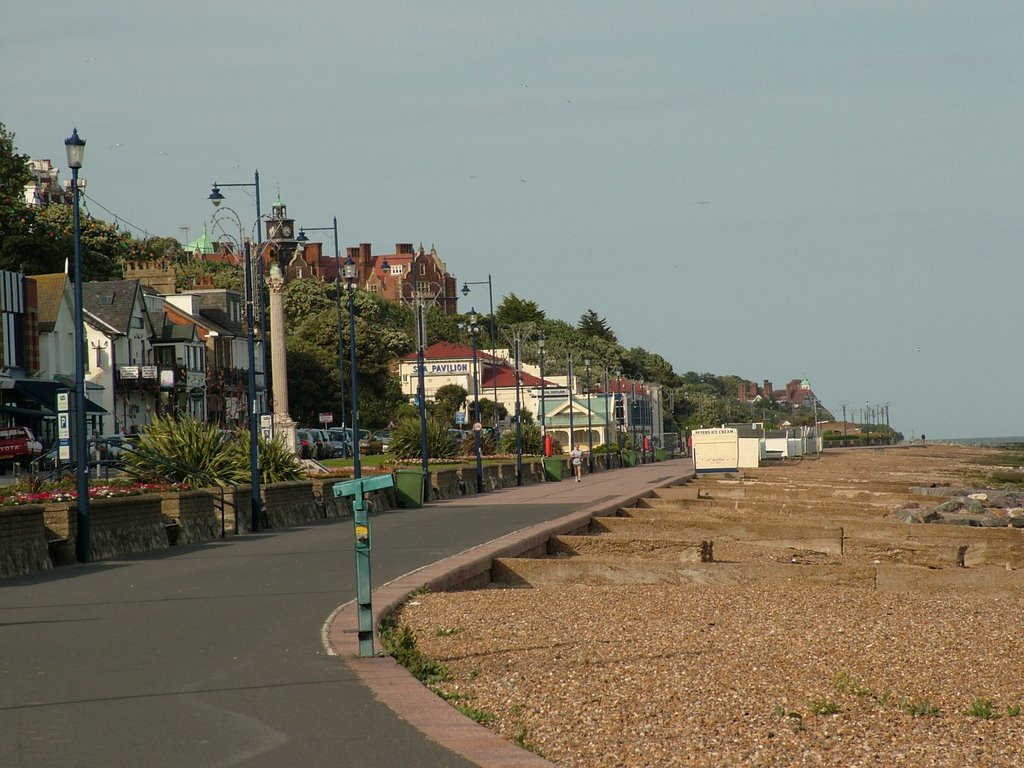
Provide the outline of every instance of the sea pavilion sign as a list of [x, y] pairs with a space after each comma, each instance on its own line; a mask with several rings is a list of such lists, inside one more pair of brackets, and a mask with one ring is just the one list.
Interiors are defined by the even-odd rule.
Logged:
[[[424, 375], [464, 375], [470, 373], [470, 364], [466, 362], [448, 362], [444, 363], [426, 363], [423, 367]], [[414, 363], [413, 368], [413, 373], [419, 373], [420, 366]]]

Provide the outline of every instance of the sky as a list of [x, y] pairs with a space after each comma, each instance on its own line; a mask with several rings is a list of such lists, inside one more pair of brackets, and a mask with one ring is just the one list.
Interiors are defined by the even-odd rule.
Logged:
[[[246, 183], [259, 171], [264, 213], [278, 195], [299, 227], [328, 227], [337, 216], [341, 247], [371, 242], [374, 253], [392, 253], [397, 242], [434, 247], [458, 282], [492, 280], [496, 305], [508, 294], [536, 301], [549, 317], [574, 324], [592, 308], [625, 345], [661, 354], [678, 373], [697, 371], [784, 383], [805, 378], [832, 413], [859, 419], [864, 406], [888, 405], [890, 425], [911, 438], [1024, 436], [1018, 387], [1024, 378], [1024, 344], [1020, 333], [1024, 232], [1020, 126], [1024, 123], [1024, 3], [919, 1], [633, 2], [442, 0], [427, 2], [321, 0], [142, 3], [127, 0], [8, 2], [0, 30], [0, 116], [21, 152], [65, 166], [63, 142], [75, 127], [87, 142], [83, 171], [92, 214], [142, 233], [187, 240], [209, 226], [211, 182]], [[256, 218], [251, 189], [221, 187], [248, 227]], [[486, 286], [476, 286], [459, 310], [487, 311]]]

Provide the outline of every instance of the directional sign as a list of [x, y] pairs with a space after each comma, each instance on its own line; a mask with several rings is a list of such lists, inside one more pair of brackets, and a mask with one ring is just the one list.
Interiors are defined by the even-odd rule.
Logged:
[[69, 392], [65, 391], [61, 391], [57, 393], [57, 411], [65, 411], [65, 412], [69, 410]]

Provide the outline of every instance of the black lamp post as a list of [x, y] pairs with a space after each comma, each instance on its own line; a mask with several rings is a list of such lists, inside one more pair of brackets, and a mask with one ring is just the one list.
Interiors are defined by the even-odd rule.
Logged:
[[[546, 340], [542, 333], [538, 338], [537, 342], [539, 353], [539, 370], [541, 381], [540, 414], [540, 418], [542, 437], [542, 442], [546, 437], [546, 431], [545, 394], [546, 384], [544, 378], [544, 358]], [[542, 445], [542, 454], [545, 448]]]
[[85, 353], [80, 209], [80, 191], [78, 183], [78, 172], [83, 165], [85, 141], [78, 136], [76, 127], [71, 137], [65, 140], [67, 163], [72, 172], [74, 260], [75, 376], [75, 429], [76, 497], [76, 558], [82, 562], [89, 562], [91, 558], [91, 526], [88, 489], [88, 441], [85, 402]]
[[[261, 229], [262, 225], [261, 199], [258, 169], [255, 170], [253, 182], [223, 183], [213, 182], [211, 192], [208, 198], [216, 210], [226, 198], [220, 191], [220, 187], [254, 187], [256, 215], [256, 241], [259, 246], [263, 242]], [[268, 354], [266, 315], [265, 310], [258, 313], [262, 343], [261, 350], [261, 362], [263, 367], [265, 396], [269, 397], [270, 389], [270, 370]], [[258, 298], [262, 308], [263, 296], [263, 272], [261, 260], [258, 270], [253, 273], [258, 283], [254, 285], [254, 295], [259, 293]], [[255, 306], [254, 307], [254, 317], [256, 317]]]
[[482, 450], [482, 438], [481, 434], [479, 393], [478, 368], [478, 359], [477, 355], [479, 327], [477, 315], [475, 309], [471, 309], [469, 317], [469, 330], [472, 341], [472, 357], [473, 365], [472, 369], [474, 405], [474, 417], [473, 429], [475, 437], [477, 493], [483, 493]]
[[575, 448], [574, 423], [574, 397], [573, 374], [573, 354], [570, 350], [567, 355], [567, 387], [569, 402], [569, 448], [570, 452]]
[[353, 476], [357, 479], [361, 478], [359, 410], [358, 403], [358, 387], [356, 369], [356, 344], [354, 298], [359, 275], [358, 267], [350, 256], [345, 262], [343, 275], [348, 292], [350, 344], [350, 378], [353, 472]]
[[516, 472], [517, 486], [522, 486], [522, 446], [521, 423], [521, 369], [520, 354], [521, 338], [518, 331], [515, 336], [514, 351], [515, 375], [515, 432], [516, 454]]
[[254, 309], [254, 288], [252, 278], [252, 249], [250, 240], [246, 239], [244, 243], [244, 261], [246, 292], [246, 311], [248, 374], [248, 412], [250, 463], [251, 501], [251, 529], [254, 533], [259, 530], [262, 519], [262, 505], [260, 483], [257, 412], [258, 408], [256, 377], [254, 329], [255, 322]]
[[[341, 271], [340, 252], [337, 228], [337, 218], [333, 217], [333, 227], [310, 227], [309, 231], [333, 231], [336, 274], [335, 273], [336, 306], [338, 345], [340, 424], [343, 434], [345, 426], [345, 395], [344, 368], [345, 361], [343, 337], [343, 318], [341, 298]], [[305, 228], [301, 228], [296, 240], [301, 243], [307, 242], [308, 238], [305, 233]]]
[[604, 442], [606, 462], [606, 471], [611, 469], [609, 440], [610, 418], [608, 401], [609, 391], [609, 381], [607, 364], [605, 364], [603, 369], [604, 375], [604, 383], [603, 390], [605, 411], [604, 415], [605, 421]]
[[585, 386], [587, 390], [587, 413], [588, 435], [588, 468], [591, 475], [594, 471], [592, 422], [591, 401], [590, 372], [591, 360], [589, 356], [584, 356], [585, 374]]
[[487, 284], [488, 288], [490, 315], [490, 329], [492, 360], [491, 359], [494, 397], [494, 427], [497, 428], [498, 412], [497, 373], [496, 362], [497, 358], [496, 353], [496, 335], [493, 296], [491, 275], [489, 273], [486, 281], [465, 281], [461, 290], [462, 295], [467, 297], [470, 292], [470, 285], [480, 285]]

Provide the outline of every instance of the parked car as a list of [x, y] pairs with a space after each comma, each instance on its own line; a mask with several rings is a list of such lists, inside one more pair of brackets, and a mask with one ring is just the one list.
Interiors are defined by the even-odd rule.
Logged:
[[314, 439], [310, 434], [308, 430], [300, 429], [296, 431], [297, 448], [296, 452], [299, 457], [305, 459], [311, 459], [315, 457], [316, 449]]
[[25, 466], [42, 455], [43, 447], [30, 428], [22, 426], [16, 426], [0, 429], [0, 462], [17, 462]]
[[308, 428], [307, 430], [311, 437], [316, 448], [315, 454], [313, 458], [320, 460], [333, 457], [332, 448], [330, 438], [326, 429], [320, 428]]
[[378, 430], [371, 435], [371, 442], [380, 442], [380, 451], [387, 454], [390, 450], [391, 434], [391, 430], [385, 429], [383, 430]]
[[124, 435], [120, 434], [113, 434], [98, 437], [93, 439], [91, 449], [94, 454], [96, 459], [100, 461], [109, 461], [117, 463], [122, 459], [124, 452], [132, 450], [132, 445], [130, 439]]
[[351, 447], [348, 435], [343, 428], [330, 428], [327, 431], [332, 451], [332, 457], [339, 458], [337, 457], [346, 458], [351, 454]]

